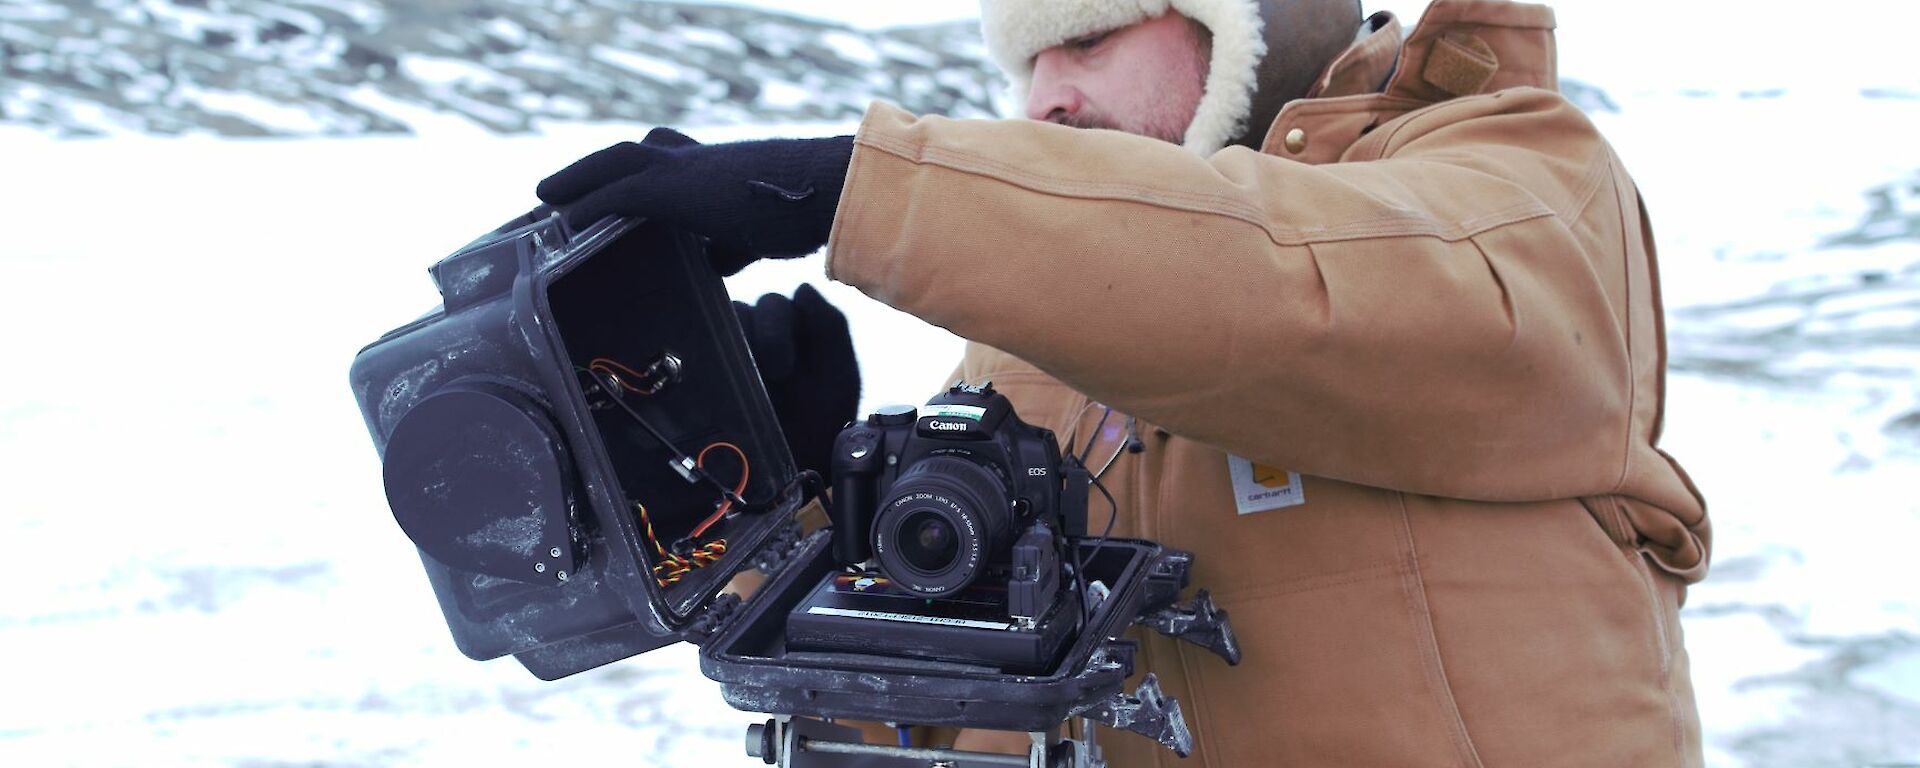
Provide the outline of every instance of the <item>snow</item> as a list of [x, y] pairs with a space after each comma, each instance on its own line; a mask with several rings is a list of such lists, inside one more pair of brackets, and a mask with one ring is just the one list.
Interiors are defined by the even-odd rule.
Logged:
[[243, 117], [258, 125], [274, 130], [318, 132], [325, 126], [309, 111], [244, 92], [218, 92], [187, 86], [176, 89], [174, 93], [181, 97], [195, 102], [210, 111]]
[[776, 108], [790, 108], [807, 102], [812, 97], [812, 91], [804, 87], [790, 83], [775, 81], [768, 81], [760, 84], [762, 89], [759, 100], [761, 104]]
[[496, 72], [465, 60], [447, 57], [420, 55], [403, 56], [399, 67], [409, 76], [426, 83], [446, 86], [464, 84], [501, 84], [505, 79]]
[[916, 0], [910, 3], [897, 0], [691, 0], [703, 4], [759, 8], [825, 20], [867, 29], [907, 25], [916, 25], [979, 18], [978, 0]]
[[823, 41], [847, 60], [871, 67], [879, 65], [882, 60], [870, 41], [845, 33], [833, 32], [822, 36]]
[[721, 50], [738, 54], [745, 53], [745, 44], [738, 38], [726, 35], [709, 29], [688, 27], [675, 31], [678, 37], [693, 45]]
[[19, 21], [42, 20], [66, 18], [69, 14], [66, 9], [53, 5], [40, 5], [16, 7], [11, 5], [0, 6], [0, 21]]
[[648, 75], [660, 80], [671, 82], [688, 79], [690, 74], [684, 66], [655, 57], [616, 49], [606, 46], [594, 46], [593, 55], [598, 59], [635, 72]]
[[[476, 665], [455, 651], [414, 552], [385, 509], [375, 456], [344, 376], [355, 350], [438, 302], [425, 268], [440, 256], [531, 204], [532, 182], [586, 152], [631, 136], [631, 126], [558, 129], [544, 139], [498, 139], [462, 130], [427, 139], [255, 142], [140, 138], [60, 143], [14, 128], [0, 130], [0, 163], [11, 171], [0, 193], [14, 235], [0, 257], [17, 295], [1, 304], [0, 467], [6, 467], [0, 519], [0, 578], [22, 587], [0, 591], [1, 765], [216, 764], [296, 760], [341, 764], [500, 764], [505, 758], [596, 749], [694, 760], [719, 743], [731, 757], [751, 716], [725, 707], [684, 646], [552, 685], [536, 680], [510, 661]], [[944, 362], [958, 353], [958, 340], [822, 280], [817, 258], [756, 268], [733, 288], [743, 298], [790, 288], [806, 275], [855, 318], [862, 357], [880, 361], [899, 342]], [[873, 396], [917, 400], [944, 372], [944, 363], [873, 376]], [[108, 185], [74, 168], [137, 168]], [[852, 126], [768, 126], [784, 134], [845, 132]], [[705, 141], [738, 136], [694, 130]]]
[[[590, 751], [641, 765], [745, 765], [740, 730], [760, 718], [726, 708], [683, 645], [548, 684], [509, 661], [472, 663], [455, 650], [412, 548], [387, 513], [373, 450], [345, 380], [355, 350], [437, 303], [427, 265], [530, 204], [533, 183], [585, 153], [644, 133], [645, 125], [543, 125], [544, 137], [499, 138], [458, 117], [392, 104], [420, 137], [273, 142], [120, 136], [65, 142], [0, 124], [0, 213], [7, 227], [0, 265], [14, 289], [0, 307], [0, 540], [0, 686], [0, 765], [506, 765]], [[1715, 573], [1691, 592], [1683, 618], [1711, 765], [1855, 765], [1920, 762], [1920, 448], [1920, 147], [1920, 100], [1867, 94], [1915, 90], [1899, 45], [1851, 43], [1880, 29], [1914, 29], [1915, 4], [1837, 1], [1810, 13], [1719, 18], [1725, 5], [1669, 0], [1584, 0], [1560, 5], [1565, 74], [1605, 88], [1622, 110], [1594, 116], [1643, 186], [1659, 238], [1674, 355], [1664, 444], [1706, 493], [1715, 519]], [[959, 340], [825, 279], [817, 257], [756, 265], [728, 284], [743, 301], [811, 281], [850, 315], [868, 380], [863, 406], [922, 400], [950, 369]], [[807, 9], [852, 20], [962, 18], [973, 3], [806, 3]], [[851, 132], [849, 123], [687, 129], [701, 141]], [[403, 63], [453, 82], [470, 76], [461, 62], [415, 57]], [[1705, 66], [1674, 69], [1666, 52], [1711, 44]], [[1779, 47], [1808, 37], [1834, 41], [1822, 56]]]

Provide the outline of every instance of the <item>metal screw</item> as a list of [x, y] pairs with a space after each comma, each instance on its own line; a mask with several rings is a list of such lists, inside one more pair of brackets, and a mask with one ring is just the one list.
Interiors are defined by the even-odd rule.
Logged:
[[561, 549], [557, 547], [550, 548], [550, 556], [556, 558], [561, 557]]
[[559, 580], [563, 582], [568, 581], [569, 577], [568, 573], [565, 571], [558, 571], [557, 574]]
[[546, 569], [546, 564], [542, 562], [543, 563], [536, 563], [535, 568], [536, 572], [540, 573], [544, 573]]

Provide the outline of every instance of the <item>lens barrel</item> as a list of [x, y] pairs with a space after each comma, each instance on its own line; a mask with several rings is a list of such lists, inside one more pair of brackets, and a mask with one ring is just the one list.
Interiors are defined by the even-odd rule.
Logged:
[[873, 525], [873, 547], [881, 568], [896, 586], [932, 597], [951, 595], [970, 585], [987, 564], [987, 555], [1005, 548], [1011, 527], [1010, 501], [1004, 485], [991, 472], [973, 462], [953, 457], [931, 457], [916, 463], [897, 479], [888, 498], [882, 503]]

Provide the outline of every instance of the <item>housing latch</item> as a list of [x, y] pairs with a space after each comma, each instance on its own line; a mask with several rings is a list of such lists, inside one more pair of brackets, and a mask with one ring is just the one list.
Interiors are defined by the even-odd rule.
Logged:
[[1196, 595], [1189, 606], [1171, 605], [1139, 618], [1135, 623], [1152, 628], [1164, 635], [1200, 646], [1223, 658], [1230, 665], [1237, 665], [1241, 659], [1241, 652], [1225, 611], [1217, 607], [1208, 591], [1201, 589]]
[[1085, 711], [1080, 716], [1116, 729], [1133, 732], [1150, 738], [1172, 750], [1182, 758], [1189, 756], [1193, 750], [1193, 738], [1184, 718], [1178, 701], [1165, 697], [1154, 674], [1148, 673], [1143, 679], [1138, 689], [1131, 695], [1123, 693], [1117, 694]]

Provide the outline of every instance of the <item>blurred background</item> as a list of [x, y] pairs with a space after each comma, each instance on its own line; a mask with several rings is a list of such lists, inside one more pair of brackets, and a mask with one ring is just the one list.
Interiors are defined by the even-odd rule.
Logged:
[[[871, 98], [965, 118], [1007, 114], [1000, 81], [985, 59], [971, 0], [766, 0], [723, 4], [579, 0], [256, 2], [249, 0], [0, 1], [0, 358], [0, 765], [511, 765], [585, 756], [627, 765], [745, 765], [741, 729], [760, 718], [726, 708], [685, 645], [549, 684], [509, 661], [472, 663], [455, 651], [414, 551], [387, 513], [376, 457], [345, 380], [358, 347], [438, 304], [426, 267], [531, 204], [534, 182], [585, 153], [669, 123], [703, 140], [850, 133]], [[1642, 185], [1660, 241], [1671, 348], [1666, 442], [1706, 493], [1716, 526], [1714, 573], [1692, 592], [1683, 617], [1713, 766], [1853, 766], [1920, 762], [1920, 206], [1920, 79], [1908, 38], [1920, 29], [1920, 3], [1848, 0], [1786, 6], [1663, 0], [1567, 0], [1559, 10], [1563, 90], [1593, 116]], [[958, 356], [960, 340], [824, 279], [819, 257], [755, 266], [728, 283], [737, 299], [813, 282], [851, 316], [869, 404], [922, 401]], [[1367, 3], [1413, 22], [1423, 1]]]

